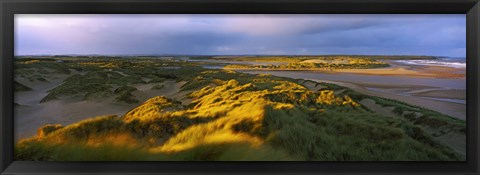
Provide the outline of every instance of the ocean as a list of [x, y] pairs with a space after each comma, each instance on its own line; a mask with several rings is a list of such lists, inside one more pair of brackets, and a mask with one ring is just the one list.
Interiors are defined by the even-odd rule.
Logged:
[[421, 65], [425, 65], [442, 66], [446, 66], [456, 68], [466, 68], [466, 58], [464, 57], [440, 57], [439, 59], [419, 60], [398, 60], [395, 62], [407, 63], [405, 64]]

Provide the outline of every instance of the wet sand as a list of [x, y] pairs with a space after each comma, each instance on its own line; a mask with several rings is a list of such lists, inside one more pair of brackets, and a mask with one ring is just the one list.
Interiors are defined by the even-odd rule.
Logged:
[[443, 98], [458, 99], [465, 100], [466, 98], [466, 91], [464, 90], [427, 90], [429, 91], [425, 91], [415, 92], [416, 97], [417, 96], [427, 97], [438, 98]]

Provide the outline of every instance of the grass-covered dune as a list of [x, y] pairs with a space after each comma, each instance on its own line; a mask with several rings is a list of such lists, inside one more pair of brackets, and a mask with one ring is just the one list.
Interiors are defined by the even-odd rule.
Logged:
[[[79, 61], [65, 60], [65, 62], [46, 61], [42, 59], [25, 61], [15, 61], [16, 70], [16, 76], [27, 79], [31, 81], [48, 81], [43, 78], [53, 75], [63, 74], [67, 76], [58, 86], [48, 90], [48, 94], [39, 102], [43, 103], [64, 98], [79, 98], [82, 100], [94, 100], [112, 97], [118, 102], [133, 103], [139, 103], [138, 99], [131, 93], [136, 90], [132, 85], [155, 83], [161, 83], [167, 80], [175, 80], [179, 81], [192, 77], [187, 72], [195, 71], [202, 68], [188, 63], [183, 63], [159, 60], [130, 60], [126, 58], [115, 59], [109, 58], [105, 60], [83, 60]], [[29, 88], [17, 82], [16, 87], [16, 91], [27, 91]], [[161, 89], [161, 84], [152, 88], [155, 89]], [[177, 69], [170, 69], [179, 65], [183, 65]]]
[[[317, 90], [309, 89], [304, 85], [305, 81], [266, 75], [252, 75], [223, 70], [206, 70], [197, 67], [193, 69], [180, 69], [169, 72], [179, 80], [189, 81], [182, 88], [193, 101], [188, 105], [163, 96], [154, 97], [121, 116], [99, 116], [66, 126], [51, 124], [38, 129], [37, 136], [22, 140], [15, 146], [15, 160], [203, 160], [313, 160], [326, 161], [349, 160], [425, 160], [429, 161], [444, 160], [462, 160], [466, 159], [447, 146], [437, 141], [436, 136], [447, 133], [465, 133], [465, 122], [428, 110], [391, 100], [363, 95], [346, 88], [331, 84], [321, 83], [314, 84]], [[378, 104], [395, 107], [398, 117], [386, 117], [358, 103], [367, 98], [375, 100]], [[128, 92], [134, 90], [126, 85], [118, 88], [118, 91]]]
[[263, 55], [259, 55], [257, 56], [191, 56], [190, 59], [205, 60], [205, 59], [222, 60], [238, 61], [242, 61], [271, 62], [300, 62], [306, 60], [316, 59], [325, 60], [352, 59], [357, 59], [380, 60], [411, 60], [434, 59], [438, 59], [438, 57], [432, 56], [405, 55], [269, 55], [271, 56]]
[[[48, 77], [51, 75], [70, 74], [71, 72], [69, 68], [61, 64], [54, 61], [49, 60], [29, 59], [21, 59], [15, 61], [14, 68], [14, 74], [16, 78], [22, 78], [30, 82], [48, 82]], [[16, 82], [16, 88], [21, 88], [15, 90], [23, 91], [26, 89], [20, 85], [21, 83]]]
[[276, 65], [254, 65], [236, 64], [226, 65], [225, 68], [230, 69], [255, 69], [278, 70], [320, 70], [343, 69], [367, 69], [378, 68], [389, 67], [390, 65], [386, 63], [382, 62], [370, 61], [361, 59], [363, 60], [349, 60], [345, 63], [330, 63], [326, 61], [322, 63], [304, 62], [291, 63]]

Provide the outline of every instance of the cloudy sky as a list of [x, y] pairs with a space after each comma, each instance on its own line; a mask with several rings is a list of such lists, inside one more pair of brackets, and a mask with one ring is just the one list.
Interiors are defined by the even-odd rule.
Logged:
[[364, 54], [387, 55], [409, 55], [466, 56], [466, 18], [464, 14], [456, 15], [278, 15], [38, 15], [22, 14], [15, 16], [15, 49], [16, 55], [59, 54], [106, 54], [110, 55], [133, 54], [173, 54], [224, 55], [247, 54], [300, 54], [304, 55], [327, 54]]

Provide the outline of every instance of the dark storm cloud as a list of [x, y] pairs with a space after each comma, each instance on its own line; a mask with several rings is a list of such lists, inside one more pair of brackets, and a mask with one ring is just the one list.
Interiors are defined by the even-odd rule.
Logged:
[[385, 54], [465, 56], [466, 38], [465, 23], [465, 15], [17, 15], [15, 19], [16, 29], [15, 33], [16, 49], [16, 55], [53, 54], [214, 54], [218, 55], [225, 54]]

